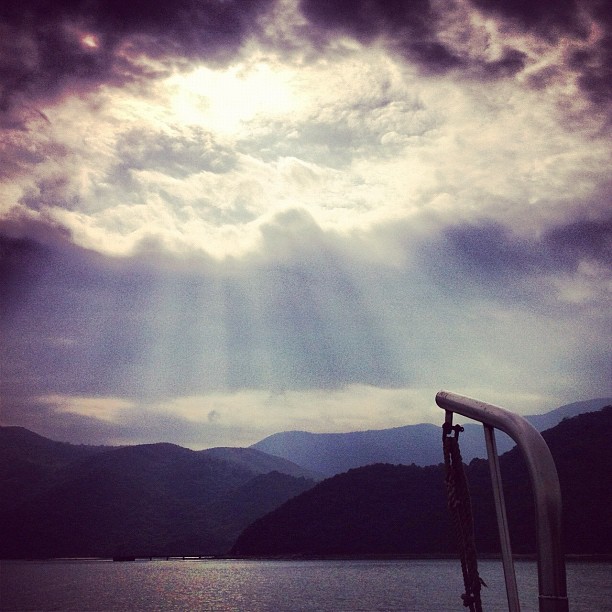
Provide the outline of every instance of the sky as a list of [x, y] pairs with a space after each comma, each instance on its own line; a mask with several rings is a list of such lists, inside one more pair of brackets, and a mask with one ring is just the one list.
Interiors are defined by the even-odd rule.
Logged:
[[20, 425], [57, 440], [91, 444], [128, 444], [164, 441], [190, 447], [247, 446], [278, 431], [344, 432], [444, 420], [434, 396], [442, 388], [531, 415], [575, 401], [611, 395], [611, 200], [612, 18], [608, 4], [598, 0], [233, 0], [3, 0], [0, 11], [0, 425]]

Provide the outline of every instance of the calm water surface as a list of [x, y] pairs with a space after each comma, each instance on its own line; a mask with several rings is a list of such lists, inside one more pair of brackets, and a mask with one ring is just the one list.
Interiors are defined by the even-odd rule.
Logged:
[[[1, 562], [0, 567], [0, 610], [5, 612], [69, 610], [76, 611], [250, 611], [273, 612], [319, 611], [323, 612], [393, 610], [433, 612], [464, 610], [459, 596], [463, 592], [460, 565], [455, 560], [311, 561], [189, 560], [119, 562], [95, 561]], [[584, 612], [612, 611], [612, 563], [590, 563], [568, 562], [567, 569], [570, 610]], [[483, 607], [486, 612], [507, 610], [501, 562], [484, 560], [479, 563], [480, 573], [489, 586], [483, 590]], [[516, 564], [522, 611], [537, 611], [537, 571], [535, 563], [524, 561]]]

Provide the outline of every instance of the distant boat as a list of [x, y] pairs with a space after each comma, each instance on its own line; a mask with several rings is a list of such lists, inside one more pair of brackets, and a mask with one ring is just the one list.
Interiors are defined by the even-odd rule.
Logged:
[[134, 556], [121, 555], [117, 556], [113, 556], [113, 561], [116, 562], [124, 562], [135, 561], [136, 557]]

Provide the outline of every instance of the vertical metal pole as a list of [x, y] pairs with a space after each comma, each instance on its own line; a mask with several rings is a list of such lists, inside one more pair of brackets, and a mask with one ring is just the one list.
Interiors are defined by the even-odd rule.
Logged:
[[445, 423], [450, 426], [452, 426], [453, 422], [453, 412], [449, 410], [446, 410], [445, 413]]
[[501, 474], [495, 438], [494, 428], [483, 423], [489, 465], [499, 533], [502, 556], [502, 560], [509, 612], [520, 612], [520, 605], [512, 555], [506, 510], [501, 478]]

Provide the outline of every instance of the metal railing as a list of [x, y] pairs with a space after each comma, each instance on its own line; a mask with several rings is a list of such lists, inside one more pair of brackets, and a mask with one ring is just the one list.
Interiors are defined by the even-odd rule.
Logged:
[[453, 412], [483, 423], [498, 524], [509, 611], [519, 612], [520, 608], [510, 542], [494, 429], [502, 430], [513, 439], [523, 454], [530, 477], [535, 503], [539, 598], [539, 612], [568, 612], [564, 553], [561, 544], [561, 496], [558, 475], [550, 450], [539, 432], [523, 417], [496, 406], [446, 391], [440, 391], [436, 396], [436, 404], [446, 411], [446, 422], [452, 425]]

